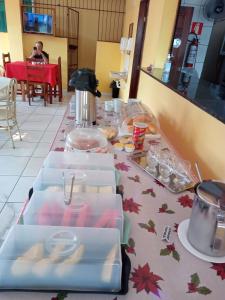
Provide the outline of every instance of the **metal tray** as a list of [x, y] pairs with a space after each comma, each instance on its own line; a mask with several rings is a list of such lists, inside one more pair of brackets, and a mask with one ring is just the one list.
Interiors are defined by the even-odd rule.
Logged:
[[175, 174], [171, 174], [169, 178], [170, 178], [170, 181], [168, 183], [162, 182], [160, 176], [159, 171], [157, 171], [157, 175], [151, 173], [150, 169], [149, 171], [146, 155], [147, 155], [147, 151], [142, 151], [144, 152], [137, 152], [129, 156], [128, 159], [132, 162], [151, 176], [158, 181], [170, 191], [170, 192], [175, 193], [180, 193], [184, 191], [189, 189], [195, 185], [195, 183], [192, 179], [191, 176], [188, 177], [189, 181], [188, 183], [184, 184], [177, 182], [179, 183], [174, 184], [174, 180], [176, 177], [176, 175]]

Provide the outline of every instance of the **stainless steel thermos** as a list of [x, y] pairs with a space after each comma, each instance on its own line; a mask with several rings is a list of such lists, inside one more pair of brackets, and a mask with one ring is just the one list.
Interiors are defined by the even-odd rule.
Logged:
[[96, 122], [96, 99], [94, 95], [88, 91], [85, 91], [75, 90], [75, 121], [77, 125], [85, 124], [89, 125], [93, 124], [94, 126]]
[[194, 199], [190, 221], [188, 230], [187, 237], [192, 246], [202, 253], [211, 256], [218, 257], [225, 256], [225, 182], [216, 181], [212, 181], [204, 181], [200, 183], [196, 186], [196, 194]]

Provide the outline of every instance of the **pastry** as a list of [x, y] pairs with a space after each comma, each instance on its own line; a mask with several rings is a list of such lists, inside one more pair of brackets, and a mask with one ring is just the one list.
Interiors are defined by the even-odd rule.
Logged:
[[37, 263], [36, 262], [32, 268], [32, 272], [37, 276], [40, 277], [44, 277], [50, 270], [53, 264], [53, 263], [57, 262], [60, 258], [60, 254], [64, 247], [64, 244], [59, 244], [55, 246], [52, 252], [49, 256], [49, 257], [41, 259]]
[[125, 144], [132, 142], [132, 136], [123, 136], [125, 137], [121, 137], [119, 140], [120, 143]]
[[125, 147], [125, 151], [128, 153], [130, 153], [134, 151], [135, 150], [135, 146], [132, 144], [126, 144]]
[[120, 143], [116, 143], [113, 145], [116, 150], [118, 150], [122, 151], [124, 148], [124, 144]]
[[102, 281], [107, 282], [107, 283], [111, 281], [112, 277], [112, 274], [113, 266], [116, 256], [118, 248], [115, 244], [108, 254], [105, 261], [103, 265], [102, 273], [101, 275]]
[[73, 269], [74, 265], [80, 262], [83, 256], [85, 248], [84, 245], [80, 245], [74, 252], [72, 255], [71, 255], [66, 259], [60, 263], [56, 266], [55, 272], [58, 277], [63, 277], [69, 274], [70, 274]]
[[33, 263], [43, 258], [44, 248], [43, 243], [38, 243], [34, 245], [29, 249], [21, 256], [16, 259], [12, 264], [11, 269], [11, 271], [14, 276], [23, 276], [30, 272], [32, 267]]

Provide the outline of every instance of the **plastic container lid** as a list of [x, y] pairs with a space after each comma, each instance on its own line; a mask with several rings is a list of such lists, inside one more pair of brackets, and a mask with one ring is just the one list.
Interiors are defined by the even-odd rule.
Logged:
[[56, 290], [93, 291], [118, 291], [121, 287], [121, 273], [122, 267], [120, 245], [120, 234], [118, 229], [106, 228], [81, 228], [57, 226], [15, 225], [9, 233], [0, 250], [0, 278], [1, 284], [0, 289]]
[[92, 128], [78, 128], [73, 130], [67, 135], [66, 142], [66, 147], [70, 147], [74, 150], [84, 152], [88, 151], [92, 152], [96, 152], [97, 149], [102, 148], [100, 149], [106, 148], [108, 144], [107, 140], [103, 134], [96, 129]]
[[134, 125], [134, 127], [140, 128], [144, 129], [148, 127], [149, 126], [145, 123], [141, 122], [135, 122]]
[[44, 162], [44, 167], [51, 168], [74, 169], [78, 169], [101, 170], [113, 170], [115, 169], [114, 164], [114, 159], [113, 154], [105, 153], [97, 153], [75, 152], [63, 152], [51, 151], [48, 155]]
[[210, 204], [212, 204], [223, 210], [225, 210], [225, 182], [217, 181], [212, 181], [208, 180], [210, 181], [204, 181], [200, 183], [197, 187], [196, 191], [198, 196]]
[[116, 193], [116, 185], [115, 172], [111, 170], [80, 170], [60, 169], [42, 168], [39, 172], [33, 184], [33, 189], [42, 191], [47, 190], [50, 192], [63, 192], [65, 187], [68, 192], [72, 182], [72, 176], [75, 176], [74, 186], [73, 189], [73, 193], [87, 192], [100, 193]]
[[23, 214], [23, 223], [29, 225], [41, 225], [62, 226], [83, 227], [114, 228], [119, 229], [122, 241], [123, 235], [123, 213], [121, 196], [117, 194], [108, 194], [82, 193], [74, 194], [70, 205], [66, 205], [64, 202], [64, 193], [60, 192], [58, 193], [43, 191], [35, 191]]

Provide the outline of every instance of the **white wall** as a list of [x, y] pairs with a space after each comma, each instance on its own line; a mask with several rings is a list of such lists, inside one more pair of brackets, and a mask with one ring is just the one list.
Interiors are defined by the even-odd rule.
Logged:
[[[199, 37], [199, 44], [196, 62], [195, 68], [198, 73], [199, 78], [200, 77], [202, 72], [203, 66], [205, 59], [209, 42], [211, 34], [214, 21], [210, 21], [204, 18], [203, 13], [204, 5], [207, 0], [182, 0], [181, 4], [182, 6], [186, 6], [193, 7], [194, 9], [193, 15], [192, 22], [202, 22], [203, 24], [203, 28], [202, 33]], [[190, 30], [191, 32], [191, 27]]]

